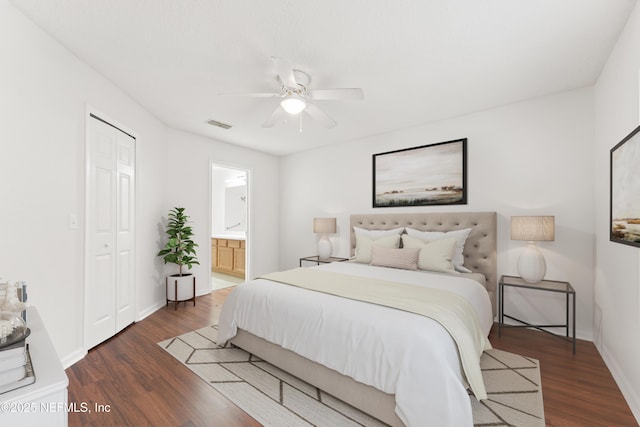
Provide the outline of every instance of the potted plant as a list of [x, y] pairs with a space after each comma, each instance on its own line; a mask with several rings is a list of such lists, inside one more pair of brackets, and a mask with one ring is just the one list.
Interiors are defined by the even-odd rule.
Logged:
[[197, 258], [195, 248], [199, 246], [192, 240], [193, 234], [192, 227], [188, 225], [189, 217], [184, 214], [184, 208], [180, 207], [174, 207], [169, 211], [166, 232], [169, 238], [163, 249], [159, 251], [158, 256], [162, 256], [165, 264], [170, 263], [178, 265], [179, 269], [178, 274], [173, 274], [167, 277], [166, 284], [167, 303], [171, 301], [179, 302], [193, 299], [195, 306], [195, 276], [183, 269], [184, 265], [189, 269], [195, 264], [199, 264]]

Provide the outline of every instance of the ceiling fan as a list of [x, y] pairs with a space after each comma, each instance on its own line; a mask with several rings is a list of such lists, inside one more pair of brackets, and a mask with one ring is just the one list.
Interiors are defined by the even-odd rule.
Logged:
[[281, 119], [285, 118], [287, 114], [294, 116], [298, 115], [300, 122], [300, 130], [302, 130], [301, 122], [302, 118], [302, 112], [306, 112], [311, 118], [328, 128], [336, 127], [337, 122], [317, 106], [314, 102], [320, 100], [361, 100], [365, 97], [362, 88], [310, 89], [311, 77], [306, 73], [300, 70], [294, 69], [290, 62], [284, 59], [276, 57], [271, 57], [276, 67], [279, 82], [281, 87], [279, 92], [259, 93], [231, 93], [222, 95], [257, 97], [260, 98], [281, 97], [280, 103], [268, 117], [261, 126], [271, 128]]

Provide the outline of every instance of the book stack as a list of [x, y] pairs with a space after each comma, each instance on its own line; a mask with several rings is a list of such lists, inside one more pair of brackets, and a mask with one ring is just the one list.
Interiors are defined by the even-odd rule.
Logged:
[[25, 339], [9, 346], [0, 349], [0, 394], [2, 394], [34, 383], [35, 379], [28, 346]]
[[[26, 285], [22, 282], [14, 283], [0, 283], [0, 394], [6, 393], [15, 389], [34, 383], [35, 379], [28, 346], [26, 339], [29, 331], [25, 326], [26, 314]], [[16, 316], [15, 312], [21, 312], [21, 316]]]

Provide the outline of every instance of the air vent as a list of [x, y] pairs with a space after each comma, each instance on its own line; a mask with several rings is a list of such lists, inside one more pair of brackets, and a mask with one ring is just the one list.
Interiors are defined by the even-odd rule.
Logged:
[[206, 123], [213, 126], [219, 127], [226, 130], [231, 128], [232, 126], [228, 124], [224, 123], [211, 119], [212, 120], [208, 120], [204, 123]]

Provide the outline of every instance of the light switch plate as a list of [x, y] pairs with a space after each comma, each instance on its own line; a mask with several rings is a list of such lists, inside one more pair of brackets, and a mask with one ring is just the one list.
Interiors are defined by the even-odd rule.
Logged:
[[71, 229], [77, 229], [78, 227], [78, 217], [76, 214], [70, 213], [68, 217], [68, 228]]

